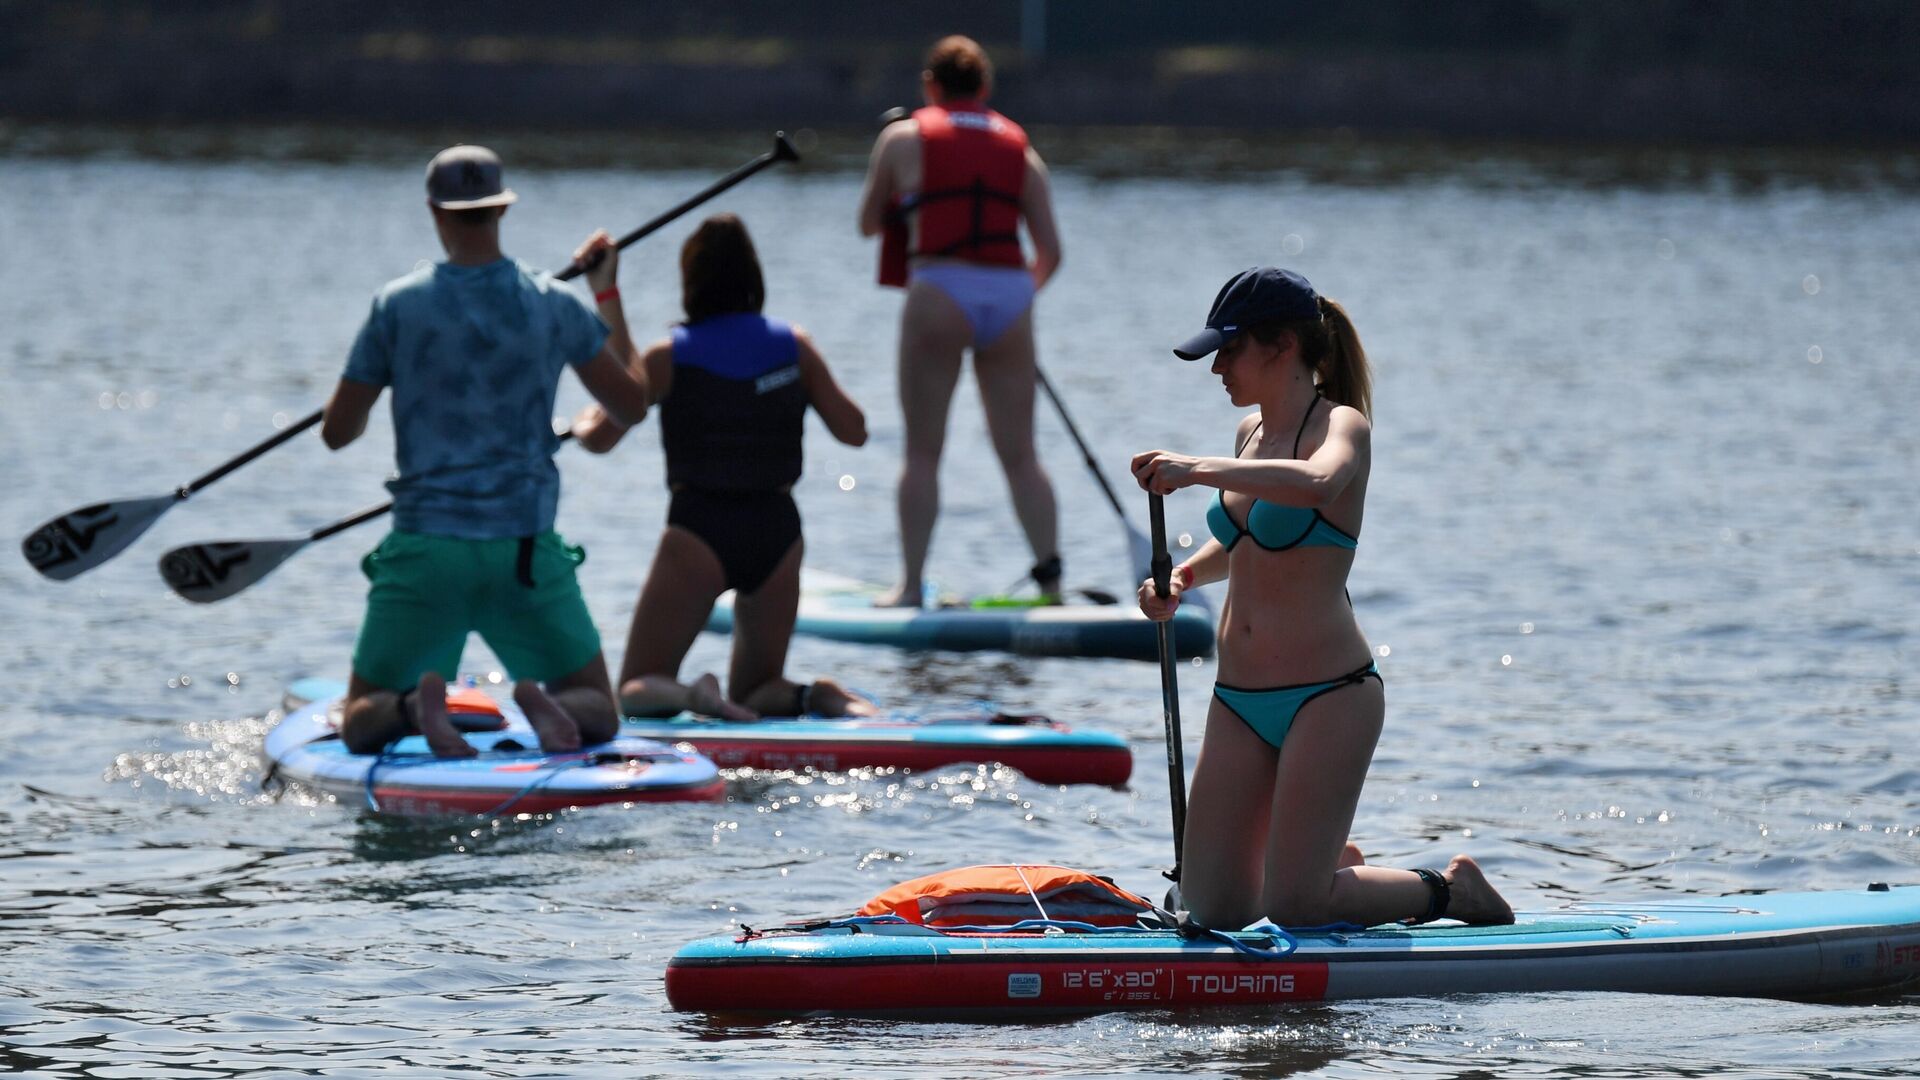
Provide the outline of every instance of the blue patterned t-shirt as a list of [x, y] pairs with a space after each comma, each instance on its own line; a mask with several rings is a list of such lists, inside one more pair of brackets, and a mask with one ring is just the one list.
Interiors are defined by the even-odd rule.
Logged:
[[348, 380], [391, 388], [399, 477], [388, 484], [394, 496], [394, 527], [401, 531], [474, 539], [532, 537], [553, 527], [560, 479], [551, 457], [559, 445], [550, 423], [562, 368], [582, 365], [598, 354], [610, 331], [585, 300], [545, 273], [504, 258], [480, 267], [437, 262], [391, 282], [380, 291], [353, 346], [343, 375]]

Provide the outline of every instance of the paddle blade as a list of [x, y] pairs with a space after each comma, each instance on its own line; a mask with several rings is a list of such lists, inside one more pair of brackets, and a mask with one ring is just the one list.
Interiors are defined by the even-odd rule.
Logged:
[[175, 494], [151, 498], [126, 500], [90, 505], [49, 521], [25, 537], [21, 546], [24, 557], [42, 575], [57, 580], [68, 580], [107, 561], [130, 545], [179, 499]]
[[159, 564], [161, 574], [171, 588], [183, 598], [196, 603], [211, 603], [228, 597], [253, 585], [310, 542], [305, 537], [296, 539], [242, 541], [186, 545], [169, 551], [161, 557]]

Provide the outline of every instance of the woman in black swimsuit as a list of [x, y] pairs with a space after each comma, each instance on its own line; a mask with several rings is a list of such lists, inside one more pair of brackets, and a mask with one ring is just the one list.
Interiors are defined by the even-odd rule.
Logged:
[[[801, 474], [805, 409], [814, 407], [836, 440], [857, 447], [867, 440], [864, 414], [837, 384], [821, 356], [801, 329], [760, 314], [765, 292], [761, 269], [749, 235], [737, 217], [723, 214], [707, 219], [686, 243], [680, 255], [686, 322], [641, 353], [632, 343], [616, 288], [597, 295], [600, 312], [629, 365], [642, 370], [659, 411], [671, 501], [668, 522], [634, 613], [618, 689], [624, 714], [661, 717], [685, 710], [742, 721], [761, 715], [870, 715], [873, 706], [828, 678], [801, 685], [782, 675], [797, 610], [803, 538], [791, 487]], [[735, 590], [733, 649], [726, 696], [711, 673], [683, 685], [678, 669], [721, 592]], [[589, 407], [574, 425], [583, 447], [601, 454], [612, 448], [627, 430], [596, 407]], [[581, 250], [580, 259], [618, 256], [603, 232]]]

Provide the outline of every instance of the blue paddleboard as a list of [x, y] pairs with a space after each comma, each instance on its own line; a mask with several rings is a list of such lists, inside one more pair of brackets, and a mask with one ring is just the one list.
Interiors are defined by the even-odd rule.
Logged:
[[[1141, 615], [1129, 596], [1114, 604], [1075, 602], [1049, 606], [982, 606], [961, 602], [926, 608], [876, 608], [874, 602], [882, 588], [823, 572], [803, 570], [801, 598], [794, 632], [844, 642], [890, 646], [913, 650], [979, 651], [992, 650], [1033, 656], [1102, 657], [1142, 660], [1158, 660], [1157, 625]], [[1212, 656], [1216, 643], [1211, 615], [1198, 603], [1183, 606], [1173, 618], [1176, 655], [1182, 659]], [[732, 592], [721, 595], [705, 628], [714, 633], [731, 633], [733, 623]]]

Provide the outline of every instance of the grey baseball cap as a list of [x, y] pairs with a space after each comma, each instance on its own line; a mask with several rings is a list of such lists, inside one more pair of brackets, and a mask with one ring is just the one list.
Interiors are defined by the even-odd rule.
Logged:
[[509, 205], [517, 200], [517, 193], [503, 187], [501, 160], [494, 152], [484, 147], [463, 144], [447, 148], [433, 158], [427, 170], [426, 185], [429, 201], [434, 206], [451, 210], [473, 209]]

